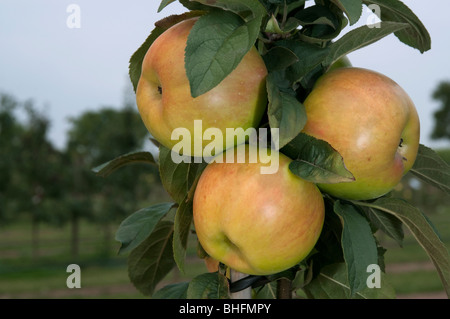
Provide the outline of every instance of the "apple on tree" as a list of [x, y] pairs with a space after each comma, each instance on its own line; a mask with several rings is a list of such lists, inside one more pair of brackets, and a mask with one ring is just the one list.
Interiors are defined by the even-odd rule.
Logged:
[[[211, 141], [203, 138], [203, 132], [209, 128], [217, 128], [225, 134], [226, 128], [242, 128], [241, 134], [245, 139], [244, 130], [251, 127], [257, 127], [263, 115], [267, 101], [267, 94], [265, 90], [265, 81], [267, 70], [263, 60], [256, 48], [252, 47], [235, 69], [220, 83], [209, 91], [197, 97], [192, 97], [189, 82], [185, 69], [185, 50], [188, 37], [191, 30], [198, 18], [192, 18], [183, 21], [171, 27], [162, 34], [152, 43], [143, 60], [141, 76], [138, 83], [136, 94], [137, 105], [142, 119], [149, 132], [164, 146], [171, 149], [179, 142], [177, 137], [172, 141], [172, 132], [178, 128], [185, 128], [190, 132], [191, 142], [191, 149], [182, 148], [181, 154], [191, 156], [202, 156], [202, 150], [206, 145], [210, 145], [212, 149], [224, 149], [235, 145], [234, 141], [235, 135], [228, 136], [224, 135]], [[194, 129], [194, 120], [201, 120], [201, 131], [198, 135]], [[193, 148], [195, 144], [202, 145], [201, 149]]]
[[325, 74], [316, 82], [315, 86], [304, 102], [307, 116], [307, 122], [302, 132], [326, 141], [340, 153], [348, 170], [354, 175], [355, 181], [346, 183], [326, 184], [318, 184], [319, 188], [325, 192], [343, 199], [363, 200], [376, 198], [386, 194], [396, 186], [413, 165], [418, 152], [420, 131], [419, 118], [413, 102], [404, 90], [390, 78], [377, 72], [365, 69], [351, 67], [336, 69]]
[[[254, 162], [247, 160], [243, 163], [237, 161], [237, 151], [234, 162], [210, 162], [199, 179], [193, 199], [193, 215], [196, 232], [200, 243], [209, 256], [240, 272], [256, 275], [264, 275], [273, 274], [288, 269], [303, 260], [311, 251], [320, 235], [324, 220], [324, 203], [322, 195], [316, 185], [293, 174], [289, 169], [289, 164], [292, 160], [286, 156], [273, 150], [266, 152], [259, 152], [258, 160]], [[260, 168], [268, 163], [268, 155], [272, 158], [278, 157], [278, 171], [273, 174], [261, 174]], [[240, 145], [236, 149], [245, 147], [246, 159], [250, 151], [255, 151], [256, 145]]]

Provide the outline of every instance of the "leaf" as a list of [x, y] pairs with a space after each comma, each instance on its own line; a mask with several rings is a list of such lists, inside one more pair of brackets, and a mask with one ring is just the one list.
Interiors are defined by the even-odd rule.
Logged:
[[421, 144], [420, 144], [417, 156], [414, 164], [410, 172], [420, 179], [427, 183], [436, 187], [450, 195], [450, 166], [433, 150]]
[[153, 42], [165, 31], [172, 26], [186, 19], [198, 16], [202, 14], [202, 12], [196, 11], [191, 11], [178, 15], [172, 15], [165, 18], [155, 23], [155, 27], [147, 38], [144, 42], [133, 54], [130, 59], [129, 64], [129, 76], [135, 92], [140, 78], [143, 60], [148, 50]]
[[382, 231], [397, 242], [401, 248], [403, 243], [404, 234], [402, 226], [402, 222], [396, 217], [392, 215], [369, 207], [365, 207], [364, 212], [372, 224], [378, 229]]
[[251, 21], [247, 22], [237, 15], [228, 11], [214, 11], [200, 17], [191, 30], [187, 42], [185, 53], [185, 63], [186, 73], [189, 80], [192, 96], [197, 97], [207, 92], [216, 86], [235, 69], [245, 55], [255, 43], [259, 30], [260, 21]]
[[184, 273], [184, 261], [186, 256], [186, 252], [189, 232], [193, 217], [193, 201], [186, 199], [181, 202], [179, 206], [175, 216], [174, 233], [173, 248], [174, 254], [174, 258], [178, 267], [180, 271]]
[[380, 28], [370, 28], [366, 25], [359, 27], [348, 32], [338, 40], [330, 45], [330, 51], [328, 57], [324, 60], [324, 65], [327, 66], [331, 65], [342, 57], [358, 49], [362, 48], [375, 42], [392, 33], [406, 28], [408, 25], [404, 23], [392, 22], [380, 22]]
[[95, 174], [102, 177], [107, 177], [116, 170], [124, 166], [129, 164], [140, 163], [157, 164], [152, 154], [148, 152], [132, 152], [134, 153], [125, 154], [92, 169]]
[[[202, 163], [188, 163], [182, 162], [178, 164], [173, 162], [171, 155], [171, 150], [163, 146], [160, 146], [159, 160], [160, 166], [160, 175], [163, 186], [166, 190], [177, 203], [181, 203], [190, 189], [196, 179], [201, 173], [206, 166], [206, 162], [202, 161]], [[187, 159], [192, 160], [192, 157]]]
[[298, 34], [302, 41], [318, 45], [318, 47], [326, 47], [331, 40], [338, 36], [343, 28], [344, 28], [347, 21], [342, 14], [337, 11], [333, 6], [329, 7], [317, 4], [297, 12], [294, 19], [303, 27]]
[[284, 69], [288, 67], [298, 61], [298, 57], [290, 49], [280, 46], [275, 46], [266, 52], [263, 56], [264, 61], [269, 73], [273, 71], [279, 71]]
[[157, 11], [158, 13], [162, 11], [166, 6], [175, 1], [176, 0], [162, 0], [162, 1]]
[[189, 282], [179, 282], [181, 283], [176, 283], [167, 285], [161, 289], [156, 292], [152, 297], [152, 299], [186, 299], [188, 286], [189, 286]]
[[346, 14], [349, 20], [351, 25], [355, 24], [359, 19], [362, 13], [362, 0], [330, 0], [337, 6]]
[[297, 56], [298, 62], [292, 64], [287, 70], [287, 78], [293, 83], [301, 81], [307, 74], [318, 66], [326, 59], [329, 54], [329, 48], [321, 48], [315, 45], [295, 40], [282, 40], [277, 42], [277, 46], [285, 48], [290, 50]]
[[[346, 299], [350, 298], [355, 299], [391, 299], [395, 298], [395, 292], [394, 290], [387, 281], [384, 273], [380, 272], [381, 280], [381, 288], [368, 288], [367, 286], [362, 290], [351, 296], [350, 291], [350, 286], [348, 282], [346, 265], [343, 263], [337, 263], [335, 264], [329, 265], [322, 268], [316, 278], [313, 279], [304, 289], [308, 296], [315, 299]], [[371, 273], [366, 273], [366, 279], [369, 274]]]
[[275, 143], [280, 149], [284, 146], [300, 133], [306, 123], [306, 112], [303, 104], [298, 101], [293, 90], [280, 88], [279, 83], [280, 83], [279, 74], [273, 72], [268, 75], [266, 79], [266, 84], [268, 95], [268, 112], [269, 124], [271, 129], [278, 128], [278, 134], [274, 134]]
[[321, 5], [314, 5], [299, 11], [295, 15], [295, 19], [299, 20], [299, 24], [303, 26], [315, 24], [324, 24], [336, 29], [339, 27], [336, 17], [329, 8]]
[[367, 221], [352, 205], [346, 204], [336, 201], [334, 205], [334, 211], [340, 218], [343, 226], [342, 239], [342, 246], [344, 255], [344, 259], [347, 266], [348, 279], [350, 290], [352, 296], [366, 287], [367, 271], [367, 267], [372, 264], [377, 264], [378, 260], [377, 246], [369, 225]]
[[244, 1], [240, 0], [193, 0], [200, 3], [205, 5], [219, 8], [230, 11], [243, 16], [244, 18], [250, 12], [252, 13], [250, 18], [261, 17], [266, 13], [266, 10], [259, 0], [248, 0]]
[[254, 299], [277, 299], [277, 283], [278, 282], [274, 281], [266, 284], [263, 287], [254, 289], [255, 290], [255, 294], [253, 298]]
[[217, 272], [213, 273], [207, 273], [196, 276], [190, 283], [187, 292], [187, 299], [229, 299], [229, 289], [228, 282], [227, 278], [223, 275]]
[[295, 174], [304, 179], [316, 183], [329, 183], [350, 182], [354, 180], [353, 175], [346, 168], [342, 157], [330, 144], [325, 141], [317, 139], [304, 133], [300, 133], [282, 149], [282, 153], [293, 159], [289, 166], [290, 170]]
[[393, 215], [403, 222], [403, 223], [411, 232], [418, 242], [426, 252], [435, 266], [439, 275], [448, 297], [450, 297], [450, 258], [447, 248], [436, 233], [433, 227], [428, 221], [420, 210], [401, 199], [383, 197], [372, 202], [354, 202], [359, 205], [372, 208]]
[[172, 248], [173, 223], [169, 221], [160, 221], [154, 229], [151, 235], [130, 253], [128, 260], [128, 274], [131, 281], [136, 288], [145, 295], [152, 295], [156, 286], [171, 270], [175, 264]]
[[140, 210], [127, 217], [120, 225], [116, 233], [115, 239], [121, 243], [121, 246], [119, 250], [119, 254], [127, 253], [135, 248], [140, 244], [151, 234], [158, 223], [169, 211], [173, 207], [174, 203], [161, 203]]
[[418, 17], [404, 4], [398, 0], [364, 0], [363, 2], [367, 5], [374, 4], [380, 6], [381, 20], [384, 21], [389, 21], [407, 23], [408, 27], [405, 29], [397, 31], [394, 33], [400, 41], [412, 47], [417, 49], [422, 53], [429, 50], [431, 47], [431, 39], [427, 30]]

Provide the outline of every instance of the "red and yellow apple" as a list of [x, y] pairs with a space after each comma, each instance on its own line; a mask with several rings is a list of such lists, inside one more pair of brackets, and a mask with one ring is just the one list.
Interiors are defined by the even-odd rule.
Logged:
[[319, 139], [325, 140], [341, 154], [347, 169], [354, 175], [356, 181], [331, 184], [317, 184], [322, 191], [340, 198], [358, 200], [363, 200], [376, 198], [386, 194], [396, 186], [413, 165], [418, 152], [420, 131], [419, 118], [414, 104], [406, 92], [395, 82], [386, 76], [374, 71], [360, 68], [339, 68], [323, 75], [317, 82], [315, 86], [304, 102], [307, 116], [307, 122], [303, 132]]
[[[267, 94], [265, 90], [265, 81], [267, 70], [262, 58], [254, 46], [246, 54], [236, 68], [221, 82], [211, 90], [197, 97], [192, 97], [190, 86], [185, 69], [185, 49], [188, 36], [198, 18], [193, 18], [183, 21], [171, 27], [162, 34], [152, 43], [143, 60], [141, 76], [139, 80], [136, 92], [137, 106], [144, 124], [155, 139], [168, 148], [173, 148], [179, 141], [180, 136], [172, 138], [172, 132], [178, 128], [187, 129], [190, 134], [191, 148], [184, 148], [180, 151], [183, 155], [202, 156], [202, 150], [208, 144], [215, 150], [215, 144], [210, 144], [217, 142], [217, 147], [221, 150], [234, 145], [234, 135], [225, 135], [226, 128], [242, 128], [241, 134], [245, 139], [244, 130], [251, 127], [257, 127], [263, 115], [267, 101]], [[222, 136], [211, 141], [203, 138], [203, 132], [209, 128], [217, 128], [222, 132]], [[194, 131], [194, 120], [201, 120], [201, 132]], [[194, 143], [203, 147], [194, 149]]]
[[[242, 273], [257, 275], [267, 275], [285, 270], [297, 264], [309, 254], [320, 235], [324, 220], [324, 203], [322, 195], [316, 185], [293, 174], [289, 169], [290, 158], [273, 150], [260, 151], [256, 160], [252, 162], [248, 159], [248, 153], [256, 150], [256, 146], [241, 146], [235, 149], [245, 149], [247, 159], [245, 163], [237, 161], [237, 151], [234, 162], [210, 162], [199, 179], [193, 199], [193, 214], [195, 229], [200, 243], [209, 256]], [[261, 167], [268, 165], [269, 160], [278, 160], [278, 170], [272, 174], [261, 174]]]

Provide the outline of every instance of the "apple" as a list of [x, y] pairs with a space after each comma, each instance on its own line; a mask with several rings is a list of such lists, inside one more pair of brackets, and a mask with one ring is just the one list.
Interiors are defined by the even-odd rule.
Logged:
[[329, 72], [336, 69], [344, 67], [351, 67], [352, 65], [348, 57], [346, 56], [344, 56], [340, 58], [332, 64], [331, 65], [328, 69], [327, 72]]
[[[188, 35], [198, 18], [192, 18], [183, 21], [171, 27], [162, 34], [152, 43], [143, 60], [141, 76], [139, 80], [136, 92], [136, 99], [139, 112], [146, 127], [156, 140], [166, 147], [172, 149], [178, 142], [179, 137], [172, 140], [172, 132], [178, 128], [187, 129], [191, 136], [191, 148], [182, 148], [181, 154], [191, 156], [202, 156], [202, 151], [205, 146], [215, 142], [221, 146], [220, 151], [235, 144], [233, 135], [227, 137], [226, 134], [212, 141], [203, 138], [203, 132], [209, 128], [216, 128], [225, 133], [226, 128], [242, 128], [240, 134], [245, 138], [245, 129], [252, 127], [257, 127], [263, 115], [267, 102], [267, 94], [265, 88], [265, 79], [267, 75], [267, 69], [261, 56], [254, 47], [246, 54], [238, 65], [224, 80], [211, 90], [195, 98], [191, 96], [190, 86], [185, 69], [185, 51]], [[201, 125], [202, 134], [194, 134], [194, 120]], [[198, 143], [203, 146], [194, 150], [193, 143]], [[209, 145], [215, 149], [214, 145]]]
[[[237, 151], [234, 162], [210, 162], [200, 177], [194, 194], [193, 205], [193, 219], [199, 242], [210, 257], [239, 272], [255, 275], [265, 275], [277, 273], [296, 265], [308, 255], [314, 246], [322, 230], [324, 219], [324, 203], [322, 195], [316, 185], [293, 174], [289, 169], [290, 158], [273, 150], [267, 150], [267, 154], [260, 151], [256, 161], [237, 162]], [[272, 174], [261, 174], [261, 166], [267, 165], [269, 157], [278, 158], [278, 170]], [[241, 145], [235, 149], [245, 147], [245, 157], [251, 151], [255, 150], [257, 146]]]
[[325, 74], [317, 81], [315, 86], [304, 102], [307, 116], [307, 122], [302, 132], [326, 141], [342, 155], [346, 168], [355, 176], [355, 181], [351, 182], [331, 184], [317, 184], [321, 190], [336, 197], [352, 200], [364, 200], [377, 198], [391, 191], [400, 181], [413, 165], [418, 152], [420, 129], [419, 118], [414, 104], [408, 95], [396, 82], [384, 75], [371, 70], [350, 67], [337, 69]]

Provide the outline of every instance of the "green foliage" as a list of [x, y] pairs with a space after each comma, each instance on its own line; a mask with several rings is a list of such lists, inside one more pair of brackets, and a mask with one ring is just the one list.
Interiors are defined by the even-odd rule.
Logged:
[[191, 281], [187, 290], [187, 299], [229, 299], [229, 295], [228, 290], [229, 290], [227, 278], [223, 275], [217, 272], [215, 273], [208, 273], [202, 274], [196, 277]]
[[440, 189], [450, 195], [450, 167], [436, 152], [429, 148], [423, 145], [420, 145], [418, 155], [416, 160], [410, 172], [414, 175], [425, 182], [430, 184]]
[[[193, 98], [215, 88], [238, 64], [244, 55], [255, 45], [263, 58], [269, 72], [266, 83], [268, 98], [267, 115], [260, 126], [279, 129], [278, 139], [281, 152], [293, 159], [290, 169], [294, 174], [315, 183], [334, 183], [354, 180], [352, 173], [347, 170], [340, 154], [327, 143], [300, 133], [307, 120], [302, 103], [318, 79], [334, 63], [351, 52], [365, 47], [393, 33], [404, 43], [423, 52], [430, 49], [430, 36], [418, 17], [399, 0], [356, 1], [340, 0], [319, 0], [305, 9], [305, 1], [285, 0], [254, 0], [250, 1], [222, 0], [211, 1], [198, 0], [194, 1], [180, 1], [189, 11], [185, 14], [169, 17], [158, 22], [145, 42], [130, 59], [130, 78], [135, 90], [140, 76], [140, 70], [145, 53], [157, 37], [175, 23], [194, 16], [200, 16], [189, 36], [186, 49], [185, 67]], [[294, 268], [294, 275], [290, 277], [293, 289], [301, 289], [309, 298], [395, 298], [395, 293], [384, 276], [384, 254], [387, 250], [378, 243], [377, 234], [385, 234], [394, 239], [401, 247], [404, 238], [403, 227], [407, 227], [431, 258], [449, 295], [449, 256], [435, 229], [421, 211], [404, 200], [387, 195], [372, 201], [345, 201], [324, 194], [326, 210], [324, 227], [313, 252]], [[168, 285], [155, 293], [155, 287], [175, 265], [184, 272], [189, 235], [195, 232], [192, 222], [192, 198], [198, 178], [207, 164], [202, 160], [186, 157], [185, 162], [174, 163], [170, 150], [160, 145], [158, 161], [141, 153], [131, 154], [108, 162], [95, 170], [100, 174], [108, 174], [123, 165], [142, 159], [158, 166], [162, 184], [175, 202], [147, 208], [128, 217], [116, 233], [124, 252], [129, 252], [129, 273], [131, 281], [142, 292], [155, 298], [229, 298], [228, 282], [222, 271], [199, 275], [191, 281]], [[448, 193], [450, 168], [435, 152], [421, 145], [416, 163], [411, 172], [425, 183]], [[337, 40], [347, 26], [359, 21], [364, 5], [379, 5], [382, 11], [380, 28], [365, 25], [347, 32]], [[261, 297], [273, 297], [277, 280], [285, 275], [281, 273], [263, 278], [266, 282], [254, 293]], [[379, 265], [381, 272], [381, 288], [372, 289], [367, 286], [368, 265]], [[178, 207], [174, 217], [167, 214], [170, 207]], [[159, 12], [173, 1], [162, 0]]]
[[292, 172], [306, 180], [316, 183], [327, 183], [350, 182], [354, 180], [353, 175], [346, 168], [342, 156], [326, 142], [315, 138], [304, 133], [300, 133], [287, 145], [281, 151], [294, 160], [289, 166]]
[[171, 270], [175, 264], [173, 257], [172, 245], [173, 229], [173, 222], [161, 220], [156, 226], [151, 234], [137, 247], [131, 251], [128, 260], [128, 267], [130, 280], [135, 286], [139, 290], [145, 295], [152, 295], [158, 282], [166, 276]]
[[442, 81], [434, 91], [432, 95], [433, 99], [440, 102], [441, 104], [440, 108], [434, 113], [435, 125], [430, 138], [437, 139], [450, 139], [450, 81]]

